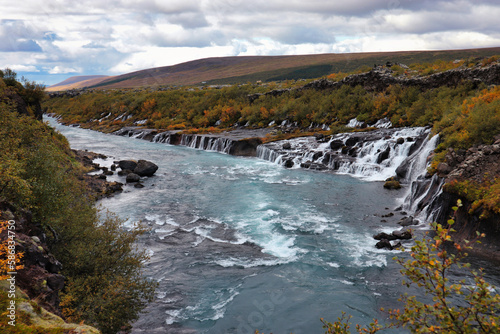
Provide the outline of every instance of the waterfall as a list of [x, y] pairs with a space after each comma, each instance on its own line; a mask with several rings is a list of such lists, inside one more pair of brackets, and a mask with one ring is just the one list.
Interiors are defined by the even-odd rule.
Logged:
[[202, 135], [186, 135], [184, 133], [181, 137], [180, 145], [190, 147], [190, 148], [203, 150], [229, 154], [231, 148], [234, 142], [230, 138], [217, 137]]
[[169, 132], [164, 132], [156, 134], [153, 138], [152, 141], [152, 142], [161, 143], [170, 144], [171, 140], [171, 133]]
[[368, 132], [343, 133], [333, 136], [328, 143], [320, 143], [312, 137], [306, 137], [274, 142], [264, 144], [257, 146], [257, 157], [281, 165], [307, 168], [318, 170], [327, 169], [342, 174], [347, 174], [370, 181], [383, 181], [390, 177], [397, 176], [402, 184], [406, 184], [406, 193], [401, 197], [404, 210], [417, 214], [418, 219], [425, 220], [433, 219], [441, 212], [434, 202], [441, 195], [442, 179], [436, 176], [431, 178], [427, 174], [430, 153], [435, 149], [440, 136], [429, 137], [430, 129], [422, 127], [410, 128], [390, 129], [382, 128]]
[[275, 163], [278, 163], [278, 159], [281, 158], [281, 154], [280, 154], [274, 150], [271, 149], [265, 145], [259, 145], [257, 148], [257, 158]]
[[[257, 157], [269, 161], [282, 164], [289, 160], [293, 161], [295, 165], [299, 165], [306, 168], [323, 169], [329, 169], [341, 174], [348, 174], [368, 180], [381, 181], [396, 175], [398, 167], [404, 164], [409, 164], [410, 174], [415, 170], [420, 170], [425, 163], [425, 159], [434, 146], [436, 141], [429, 142], [426, 138], [431, 130], [421, 127], [414, 128], [390, 129], [380, 129], [369, 132], [343, 133], [333, 136], [328, 143], [320, 143], [312, 137], [297, 138], [286, 141], [279, 141], [260, 145], [257, 149]], [[410, 162], [407, 161], [409, 156], [413, 157]], [[421, 158], [423, 153], [425, 157]], [[413, 162], [416, 158], [417, 162]]]
[[405, 177], [411, 184], [404, 199], [403, 208], [408, 211], [417, 213], [416, 218], [423, 221], [429, 221], [434, 220], [441, 213], [441, 207], [435, 207], [436, 201], [442, 193], [442, 187], [444, 183], [444, 179], [440, 178], [436, 175], [429, 177], [427, 174], [427, 168], [429, 165], [429, 156], [436, 146], [439, 139], [438, 134], [431, 138], [427, 138], [423, 145], [408, 159], [409, 163], [407, 169], [407, 174]]

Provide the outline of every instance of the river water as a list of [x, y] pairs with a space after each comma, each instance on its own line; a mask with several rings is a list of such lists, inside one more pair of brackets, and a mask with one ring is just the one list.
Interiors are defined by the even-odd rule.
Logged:
[[[159, 282], [156, 299], [134, 325], [133, 333], [253, 333], [256, 329], [265, 333], [323, 333], [320, 317], [333, 321], [344, 311], [353, 316], [352, 323], [368, 324], [375, 317], [384, 319], [386, 315], [379, 311], [380, 307], [395, 307], [400, 294], [404, 292], [398, 266], [392, 259], [398, 252], [376, 249], [372, 235], [381, 231], [390, 232], [399, 226], [382, 221], [381, 216], [400, 204], [397, 193], [383, 189], [381, 182], [369, 182], [346, 175], [284, 168], [276, 164], [254, 158], [245, 158], [105, 134], [83, 129], [63, 126], [50, 119], [51, 124], [67, 137], [72, 148], [102, 153], [110, 158], [99, 163], [110, 165], [114, 159], [144, 159], [152, 161], [160, 167], [155, 176], [144, 180], [145, 188], [139, 189], [126, 185], [122, 193], [100, 201], [100, 205], [126, 219], [126, 227], [140, 220], [151, 227], [151, 232], [142, 238], [140, 244], [152, 255], [144, 274]], [[110, 180], [120, 180], [117, 175]]]

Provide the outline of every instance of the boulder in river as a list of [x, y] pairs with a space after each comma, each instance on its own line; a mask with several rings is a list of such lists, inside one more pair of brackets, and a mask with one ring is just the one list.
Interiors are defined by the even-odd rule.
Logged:
[[134, 173], [142, 177], [143, 176], [149, 176], [147, 177], [153, 176], [156, 171], [157, 171], [158, 167], [157, 165], [149, 161], [143, 160], [139, 160], [136, 167], [133, 170]]
[[294, 165], [294, 163], [292, 159], [289, 159], [285, 161], [284, 166], [284, 167], [288, 168], [292, 168]]
[[126, 182], [129, 183], [139, 182], [140, 180], [140, 176], [134, 173], [129, 173], [126, 177]]
[[118, 166], [123, 170], [129, 170], [133, 171], [136, 167], [137, 166], [137, 162], [132, 160], [122, 160], [118, 161]]

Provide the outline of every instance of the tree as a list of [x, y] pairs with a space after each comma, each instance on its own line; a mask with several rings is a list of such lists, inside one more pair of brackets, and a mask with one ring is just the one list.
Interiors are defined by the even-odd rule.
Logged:
[[[463, 245], [452, 241], [450, 233], [455, 232], [452, 227], [455, 220], [449, 219], [447, 228], [434, 222], [432, 226], [435, 234], [432, 238], [428, 235], [421, 240], [416, 241], [410, 252], [410, 258], [406, 260], [400, 258], [395, 260], [403, 267], [401, 274], [408, 280], [403, 283], [408, 287], [415, 285], [431, 298], [432, 302], [424, 302], [415, 296], [402, 295], [401, 299], [404, 303], [404, 309], [397, 309], [389, 310], [389, 316], [393, 321], [382, 327], [376, 320], [367, 327], [356, 326], [357, 333], [374, 333], [390, 327], [400, 327], [407, 328], [413, 333], [500, 333], [500, 297], [488, 282], [484, 280], [482, 271], [470, 270], [470, 264], [461, 262], [467, 256], [466, 249], [472, 249], [471, 243], [465, 240]], [[330, 323], [322, 320], [327, 333], [350, 333], [350, 316], [342, 315], [336, 322]], [[453, 283], [448, 276], [452, 268], [468, 269], [473, 283], [467, 283], [465, 279]], [[459, 208], [454, 206], [455, 211]]]

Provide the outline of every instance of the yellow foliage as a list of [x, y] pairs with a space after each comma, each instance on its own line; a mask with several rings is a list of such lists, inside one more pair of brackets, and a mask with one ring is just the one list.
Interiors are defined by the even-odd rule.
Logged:
[[6, 273], [23, 269], [24, 266], [20, 264], [23, 253], [19, 252], [15, 253], [15, 258], [9, 258], [12, 248], [13, 243], [7, 242], [10, 240], [14, 241], [14, 235], [8, 226], [11, 226], [8, 221], [3, 221], [3, 219], [0, 223], [0, 233], [2, 241], [0, 245], [0, 280], [4, 280], [10, 277]]

